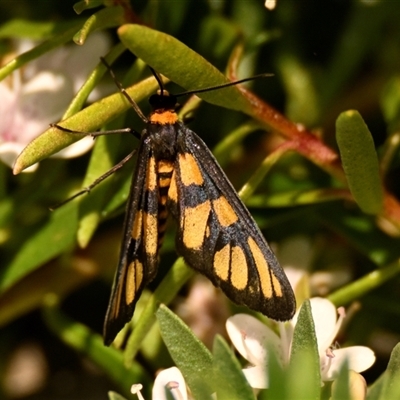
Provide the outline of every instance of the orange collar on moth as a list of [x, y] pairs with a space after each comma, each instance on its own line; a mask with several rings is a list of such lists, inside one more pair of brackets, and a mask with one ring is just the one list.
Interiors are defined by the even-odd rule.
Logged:
[[150, 123], [163, 125], [172, 124], [176, 123], [178, 121], [178, 117], [176, 113], [177, 112], [167, 110], [167, 111], [158, 112], [154, 112], [151, 114], [149, 119]]

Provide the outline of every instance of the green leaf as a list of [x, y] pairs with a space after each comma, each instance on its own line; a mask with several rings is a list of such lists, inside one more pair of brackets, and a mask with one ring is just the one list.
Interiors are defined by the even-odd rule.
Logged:
[[349, 379], [349, 371], [347, 358], [342, 365], [338, 377], [334, 382], [332, 386], [332, 395], [331, 400], [353, 400], [350, 394]]
[[[73, 131], [86, 132], [90, 133], [95, 131], [100, 127], [106, 124], [131, 107], [128, 102], [122, 94], [116, 93], [101, 100], [87, 107], [78, 113], [63, 121], [60, 125]], [[15, 163], [13, 174], [18, 174], [24, 169], [44, 159], [79, 140], [85, 135], [67, 133], [55, 127], [51, 127], [41, 135], [31, 142], [18, 157]], [[128, 94], [137, 102], [149, 96], [158, 86], [154, 78], [149, 78], [134, 85], [127, 89]]]
[[286, 395], [288, 382], [287, 370], [282, 366], [281, 357], [282, 356], [277, 354], [277, 351], [270, 343], [266, 343], [267, 347], [268, 361], [267, 368], [269, 386], [267, 391], [261, 392], [266, 396], [261, 396], [261, 399], [274, 400], [283, 400], [287, 399]]
[[400, 125], [400, 77], [395, 76], [387, 82], [383, 90], [381, 97], [381, 108], [386, 122], [389, 126], [389, 131], [392, 132], [399, 129]]
[[[187, 90], [193, 90], [217, 86], [229, 82], [225, 76], [201, 56], [173, 37], [164, 33], [154, 30], [142, 25], [129, 24], [119, 28], [118, 33], [123, 44], [138, 57], [152, 67], [158, 72], [164, 75]], [[198, 94], [199, 97], [213, 104], [239, 111], [251, 114], [252, 107], [248, 100], [242, 95], [238, 87], [233, 86], [225, 88]]]
[[331, 204], [330, 206], [317, 211], [321, 220], [329, 227], [337, 232], [347, 240], [351, 245], [378, 265], [383, 266], [391, 262], [400, 257], [399, 238], [389, 236], [382, 232], [376, 225], [376, 221], [368, 216], [364, 215], [358, 215], [350, 214], [344, 209], [342, 205], [335, 205]]
[[246, 200], [246, 206], [256, 208], [277, 207], [279, 208], [286, 207], [295, 207], [301, 205], [305, 205], [341, 200], [348, 197], [349, 193], [347, 190], [330, 188], [324, 189], [302, 190], [290, 190], [279, 193], [270, 194], [266, 195], [262, 194], [252, 196]]
[[78, 14], [82, 13], [85, 10], [95, 8], [103, 5], [104, 1], [105, 0], [83, 0], [78, 2], [73, 5], [74, 11]]
[[396, 399], [400, 398], [400, 344], [397, 344], [393, 350], [388, 364], [387, 370], [385, 371], [383, 381], [379, 398], [381, 400], [392, 399]]
[[19, 251], [6, 270], [3, 270], [0, 283], [0, 293], [5, 290], [39, 266], [55, 257], [73, 245], [77, 228], [78, 214], [77, 203], [70, 203], [62, 207], [51, 213], [48, 221], [36, 231], [38, 232], [32, 235], [21, 247]]
[[126, 400], [126, 398], [115, 392], [111, 391], [109, 393], [108, 391], [108, 396], [109, 400]]
[[[80, 209], [80, 220], [77, 235], [78, 244], [83, 248], [87, 245], [99, 224], [102, 217], [101, 213], [104, 203], [107, 199], [112, 182], [112, 178], [108, 178], [105, 182], [95, 187], [91, 193], [83, 198]], [[110, 169], [115, 163], [113, 157], [117, 150], [121, 141], [120, 134], [118, 138], [109, 136], [101, 136], [96, 140], [96, 144], [92, 152], [90, 162], [82, 186], [86, 187], [93, 183], [94, 181]]]
[[49, 22], [41, 21], [40, 22], [36, 21], [20, 19], [13, 19], [6, 22], [0, 26], [0, 39], [9, 38], [15, 39], [19, 38], [24, 39], [26, 38], [34, 40], [42, 40], [58, 34], [64, 33], [72, 27], [76, 31], [82, 22], [77, 20], [69, 21], [61, 21], [61, 20]]
[[262, 125], [255, 121], [250, 120], [238, 127], [229, 134], [218, 143], [213, 150], [213, 153], [216, 158], [221, 166], [224, 167], [231, 159], [235, 149], [248, 135], [257, 130], [262, 129]]
[[[288, 379], [286, 389], [286, 399], [298, 399], [319, 400], [320, 396], [321, 380], [319, 356], [313, 318], [312, 317], [310, 300], [306, 300], [302, 305], [294, 331], [291, 352], [289, 369], [288, 370]], [[307, 371], [306, 375], [303, 371]]]
[[182, 320], [173, 313], [165, 305], [161, 305], [155, 314], [160, 325], [161, 334], [170, 354], [176, 365], [181, 371], [196, 400], [204, 400], [210, 398], [211, 392], [211, 385], [213, 381], [213, 361], [212, 356], [207, 349], [182, 321]]
[[385, 175], [389, 171], [399, 152], [398, 150], [400, 145], [400, 135], [399, 131], [400, 127], [400, 78], [397, 75], [387, 82], [382, 92], [381, 98], [380, 100], [382, 112], [387, 126], [387, 130], [389, 134], [380, 150], [380, 166], [382, 175]]
[[397, 260], [388, 266], [371, 272], [355, 281], [348, 284], [328, 296], [329, 300], [333, 302], [336, 306], [345, 305], [360, 298], [364, 295], [376, 288], [382, 285], [389, 280], [400, 273], [400, 262]]
[[212, 54], [214, 59], [226, 59], [232, 51], [234, 46], [241, 38], [242, 32], [237, 24], [223, 16], [222, 13], [214, 13], [203, 19], [201, 26], [201, 30], [199, 33], [199, 41], [198, 46], [201, 53], [208, 54]]
[[52, 50], [66, 43], [71, 40], [74, 35], [81, 25], [81, 21], [74, 21], [73, 25], [72, 22], [69, 28], [62, 31], [61, 33], [51, 37], [50, 39], [44, 42], [30, 50], [20, 55], [14, 59], [9, 62], [0, 69], [0, 81], [17, 69], [22, 67], [31, 61]]
[[385, 381], [386, 375], [386, 370], [385, 372], [381, 374], [379, 378], [371, 385], [369, 386], [368, 390], [367, 399], [370, 400], [380, 400], [381, 398], [382, 389]]
[[91, 332], [87, 327], [80, 323], [74, 321], [61, 312], [57, 307], [57, 300], [54, 295], [50, 295], [46, 300], [43, 316], [46, 323], [51, 330], [66, 344], [87, 357], [107, 373], [112, 380], [117, 383], [125, 395], [129, 395], [131, 386], [135, 383], [140, 383], [144, 385], [150, 385], [149, 378], [144, 370], [139, 363], [135, 362], [128, 369], [124, 366], [122, 353], [114, 348], [104, 346], [102, 337], [98, 334]]
[[316, 89], [314, 81], [315, 77], [315, 72], [309, 66], [302, 63], [299, 58], [295, 56], [293, 50], [288, 52], [282, 53], [278, 58], [279, 70], [282, 77], [282, 81], [285, 86], [287, 99], [286, 102], [285, 113], [290, 120], [309, 126], [314, 126], [317, 122], [319, 118], [319, 103], [318, 90]]
[[[72, 116], [81, 110], [85, 104], [89, 96], [98, 83], [100, 82], [107, 69], [105, 65], [101, 60], [95, 68], [91, 73], [74, 97], [67, 109], [63, 114], [62, 119], [66, 119]], [[126, 50], [122, 44], [119, 43], [113, 47], [104, 58], [110, 66], [125, 50]]]
[[217, 335], [214, 340], [213, 353], [213, 360], [215, 376], [214, 377], [214, 386], [216, 390], [218, 399], [221, 400], [225, 399], [228, 400], [240, 400], [255, 399], [253, 391], [242, 372], [240, 364], [226, 342], [221, 336]]
[[343, 166], [348, 182], [351, 193], [362, 211], [369, 214], [377, 214], [383, 210], [383, 190], [380, 176], [378, 160], [374, 145], [373, 139], [367, 127], [360, 114], [355, 109], [341, 113], [336, 122], [336, 137], [340, 152]]
[[102, 214], [105, 219], [114, 213], [114, 212], [122, 207], [122, 205], [125, 205], [129, 195], [132, 179], [132, 168], [128, 172], [129, 167], [125, 167], [123, 171], [120, 172], [119, 177], [119, 183], [118, 187], [116, 187], [114, 192], [109, 196], [107, 203], [102, 211]]
[[122, 6], [116, 6], [104, 8], [97, 12], [87, 19], [82, 28], [75, 34], [73, 39], [77, 44], [82, 45], [86, 40], [89, 34], [97, 30], [105, 29], [114, 27], [122, 25], [125, 21], [125, 12]]

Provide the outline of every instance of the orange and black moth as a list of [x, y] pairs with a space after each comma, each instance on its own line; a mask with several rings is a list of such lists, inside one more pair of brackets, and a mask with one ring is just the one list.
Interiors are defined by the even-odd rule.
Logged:
[[177, 223], [176, 248], [187, 264], [210, 279], [215, 286], [220, 287], [233, 302], [245, 305], [273, 319], [282, 321], [290, 319], [295, 311], [295, 300], [292, 289], [282, 269], [258, 227], [209, 149], [199, 137], [179, 120], [175, 110], [177, 103], [176, 97], [161, 88], [157, 94], [150, 97], [152, 111], [142, 132], [136, 167], [127, 204], [120, 257], [104, 324], [104, 343], [109, 346], [117, 334], [132, 317], [136, 303], [145, 286], [151, 282], [157, 274], [158, 256], [169, 213]]

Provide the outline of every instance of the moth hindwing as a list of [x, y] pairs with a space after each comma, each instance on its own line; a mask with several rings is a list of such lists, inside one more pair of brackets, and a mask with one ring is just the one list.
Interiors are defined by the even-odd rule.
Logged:
[[150, 98], [152, 111], [141, 134], [137, 163], [127, 204], [119, 262], [115, 277], [104, 325], [104, 342], [108, 346], [125, 324], [131, 320], [136, 303], [143, 289], [157, 275], [158, 253], [162, 242], [168, 213], [171, 213], [178, 225], [176, 241], [177, 251], [191, 267], [208, 277], [215, 286], [220, 287], [233, 302], [243, 304], [276, 320], [289, 320], [295, 313], [295, 298], [288, 280], [258, 227], [209, 149], [199, 137], [179, 120], [175, 110], [177, 102], [175, 97], [164, 90], [160, 84], [160, 92]]

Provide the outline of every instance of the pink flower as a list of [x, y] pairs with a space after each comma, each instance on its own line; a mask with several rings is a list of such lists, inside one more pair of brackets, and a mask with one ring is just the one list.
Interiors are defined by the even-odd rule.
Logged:
[[[104, 33], [95, 33], [89, 37], [83, 46], [69, 45], [54, 50], [33, 61], [22, 69], [14, 72], [7, 80], [0, 82], [0, 96], [2, 103], [0, 110], [0, 159], [11, 167], [16, 157], [28, 143], [48, 128], [48, 124], [58, 122], [75, 94], [99, 61], [100, 56], [105, 54], [110, 45], [108, 38]], [[89, 136], [56, 154], [56, 157], [65, 158], [77, 157], [90, 149], [93, 145], [93, 141]], [[34, 43], [28, 40], [22, 40], [17, 43], [17, 53], [22, 53], [34, 47]], [[37, 164], [24, 171], [31, 172], [36, 169]]]

